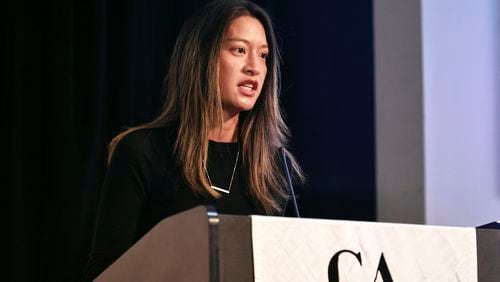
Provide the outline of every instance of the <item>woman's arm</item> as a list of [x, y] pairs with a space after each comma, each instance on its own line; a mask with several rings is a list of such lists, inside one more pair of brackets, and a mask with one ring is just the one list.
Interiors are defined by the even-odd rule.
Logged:
[[145, 153], [148, 137], [145, 132], [138, 131], [131, 133], [123, 138], [117, 146], [107, 170], [104, 181], [99, 202], [97, 218], [89, 260], [86, 267], [86, 275], [88, 281], [94, 279], [135, 243], [139, 219], [146, 192], [149, 177], [148, 160]]

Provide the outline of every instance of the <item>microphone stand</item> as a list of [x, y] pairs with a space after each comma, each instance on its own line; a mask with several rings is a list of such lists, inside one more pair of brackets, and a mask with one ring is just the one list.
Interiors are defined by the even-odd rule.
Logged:
[[[289, 170], [285, 150], [282, 146], [281, 148], [281, 153], [283, 164], [287, 178], [288, 185], [288, 189], [291, 195], [294, 211], [297, 218], [300, 218], [300, 214], [299, 212], [295, 194]], [[288, 202], [288, 200], [287, 200], [284, 208], [283, 215], [286, 210]]]

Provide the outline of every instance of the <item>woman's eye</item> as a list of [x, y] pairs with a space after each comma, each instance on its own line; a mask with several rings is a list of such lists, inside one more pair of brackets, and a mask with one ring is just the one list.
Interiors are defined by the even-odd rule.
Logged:
[[268, 53], [261, 53], [260, 57], [265, 60], [266, 58], [267, 60], [268, 54]]
[[233, 50], [238, 54], [243, 54], [245, 53], [245, 49], [241, 47], [238, 47]]

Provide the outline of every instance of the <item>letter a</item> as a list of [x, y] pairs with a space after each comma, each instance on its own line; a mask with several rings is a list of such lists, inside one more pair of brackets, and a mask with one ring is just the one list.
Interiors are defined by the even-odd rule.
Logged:
[[384, 282], [393, 282], [392, 276], [391, 275], [387, 264], [383, 253], [382, 253], [380, 258], [378, 266], [374, 280], [374, 282], [377, 281], [379, 271]]

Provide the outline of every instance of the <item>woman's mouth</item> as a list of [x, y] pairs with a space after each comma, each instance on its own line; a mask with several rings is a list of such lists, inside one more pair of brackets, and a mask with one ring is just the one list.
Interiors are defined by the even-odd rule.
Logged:
[[238, 87], [241, 93], [247, 96], [253, 96], [255, 93], [257, 89], [258, 83], [255, 81], [244, 81], [238, 85]]

